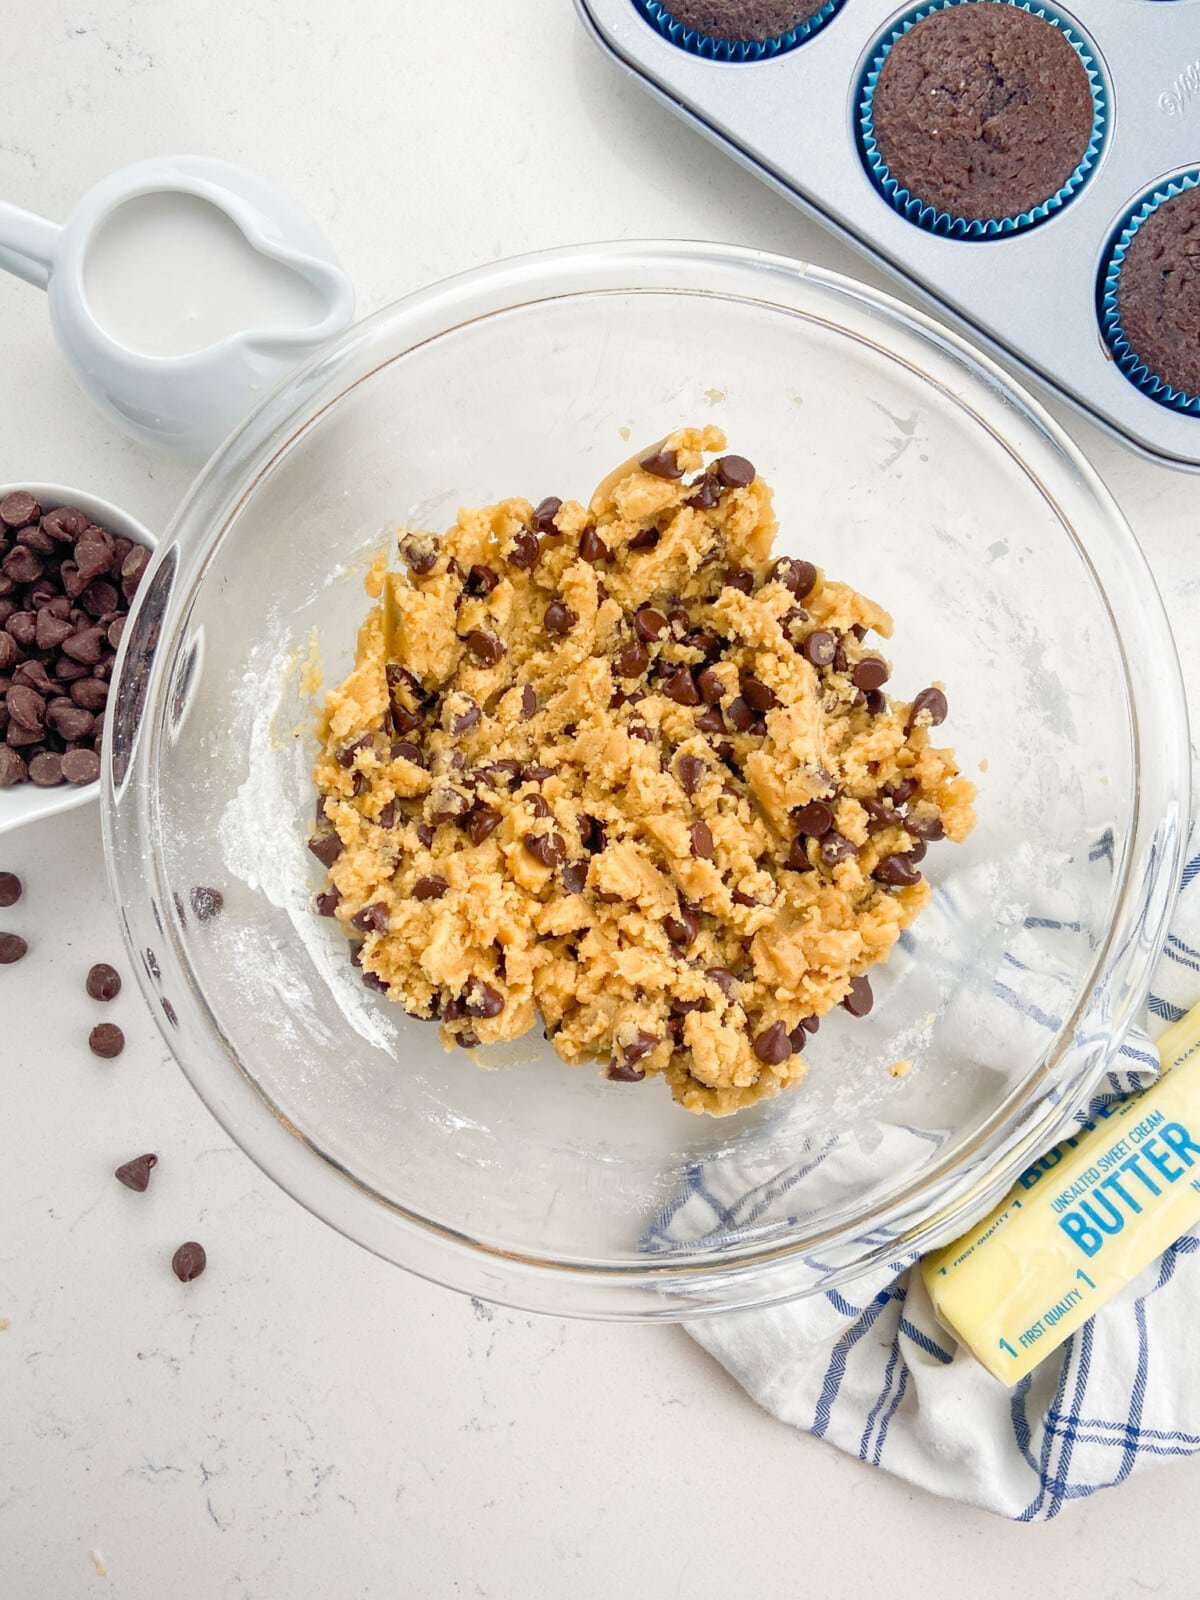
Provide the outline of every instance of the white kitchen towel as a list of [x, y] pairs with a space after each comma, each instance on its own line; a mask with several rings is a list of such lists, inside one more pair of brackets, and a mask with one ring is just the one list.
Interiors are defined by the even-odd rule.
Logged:
[[[759, 1404], [777, 1417], [932, 1492], [1023, 1521], [1047, 1521], [1066, 1506], [1153, 1464], [1200, 1451], [1200, 1384], [1196, 1380], [1200, 1333], [1200, 1229], [1185, 1236], [1013, 1390], [993, 1378], [937, 1323], [919, 1274], [900, 1261], [875, 1278], [779, 1307], [694, 1320], [686, 1331], [725, 1366]], [[1132, 1032], [1087, 1114], [1115, 1096], [1146, 1085], [1159, 1070], [1151, 1040], [1200, 999], [1200, 853], [1187, 860], [1172, 928], [1139, 1029]]]

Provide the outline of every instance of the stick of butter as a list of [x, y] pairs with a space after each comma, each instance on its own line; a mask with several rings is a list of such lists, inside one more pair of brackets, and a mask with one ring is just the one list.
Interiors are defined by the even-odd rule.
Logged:
[[1013, 1385], [1054, 1350], [1139, 1272], [1200, 1220], [1200, 1008], [1199, 1004], [1163, 1034], [1157, 1045], [1164, 1075], [1143, 1092], [1111, 1102], [1083, 1132], [1064, 1141], [1026, 1170], [996, 1210], [956, 1241], [924, 1258], [921, 1271], [938, 1319], [998, 1380]]

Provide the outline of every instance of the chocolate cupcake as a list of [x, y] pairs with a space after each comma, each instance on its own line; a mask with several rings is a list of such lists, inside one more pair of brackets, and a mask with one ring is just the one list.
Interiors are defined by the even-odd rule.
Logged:
[[1106, 340], [1123, 372], [1151, 397], [1175, 408], [1200, 416], [1200, 174], [1189, 174], [1171, 181], [1142, 201], [1130, 214], [1113, 247], [1102, 280], [1101, 320]]
[[1090, 53], [1067, 25], [1042, 8], [1031, 10], [1023, 0], [944, 0], [910, 15], [884, 38], [864, 82], [860, 113], [861, 148], [874, 181], [894, 206], [920, 225], [961, 238], [995, 237], [1038, 222], [1071, 198], [1094, 162], [1104, 130], [1106, 110], [1102, 82]]
[[827, 21], [841, 5], [843, 0], [634, 0], [647, 17], [671, 42], [693, 53], [719, 60], [753, 61], [786, 51], [805, 41]]

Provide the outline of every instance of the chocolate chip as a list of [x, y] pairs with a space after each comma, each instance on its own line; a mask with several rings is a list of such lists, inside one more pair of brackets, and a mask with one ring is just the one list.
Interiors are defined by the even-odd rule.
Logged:
[[852, 978], [848, 992], [841, 1002], [842, 1006], [854, 1017], [859, 1018], [868, 1014], [873, 1007], [874, 999], [868, 978], [864, 975]]
[[812, 1015], [801, 1020], [788, 1036], [794, 1053], [798, 1054], [802, 1052], [808, 1041], [808, 1036], [816, 1032], [819, 1027], [819, 1019]]
[[435, 825], [461, 818], [470, 808], [470, 801], [467, 795], [448, 784], [437, 784], [430, 792], [430, 819]]
[[657, 528], [651, 526], [639, 532], [628, 542], [627, 549], [631, 551], [653, 548], [659, 543], [660, 534]]
[[712, 859], [714, 851], [714, 840], [710, 829], [704, 821], [700, 820], [693, 824], [690, 830], [690, 850], [693, 857], [706, 860]]
[[540, 794], [535, 793], [524, 797], [525, 802], [531, 809], [535, 817], [542, 818], [550, 816], [550, 808], [547, 802]]
[[700, 510], [713, 509], [720, 501], [720, 486], [714, 477], [706, 474], [692, 485], [694, 493], [683, 503], [690, 508]]
[[702, 781], [707, 768], [704, 761], [695, 755], [685, 754], [679, 758], [677, 771], [680, 784], [686, 795], [692, 796]]
[[744, 567], [733, 567], [726, 570], [723, 584], [747, 595], [753, 593], [755, 586], [754, 574], [748, 569]]
[[627, 725], [627, 732], [630, 737], [649, 743], [653, 741], [653, 734], [650, 728], [643, 720], [631, 718]]
[[581, 535], [578, 549], [580, 558], [593, 565], [609, 561], [611, 557], [610, 549], [590, 523], [584, 529]]
[[606, 1075], [609, 1080], [619, 1082], [639, 1082], [645, 1079], [646, 1073], [643, 1069], [615, 1060], [607, 1067]]
[[696, 683], [701, 701], [706, 705], [716, 705], [722, 700], [727, 691], [720, 677], [712, 667], [706, 666], [696, 674]]
[[776, 707], [779, 703], [776, 695], [762, 680], [750, 674], [741, 674], [740, 681], [742, 695], [755, 712], [764, 713]]
[[98, 626], [81, 629], [62, 643], [62, 651], [72, 659], [86, 665], [94, 665], [100, 661], [105, 646], [104, 629]]
[[851, 841], [834, 830], [825, 835], [821, 842], [819, 852], [822, 863], [830, 867], [857, 854], [857, 848]]
[[[67, 620], [59, 617], [52, 613], [48, 605], [37, 610], [36, 619], [35, 643], [39, 650], [50, 651], [55, 649], [74, 633], [73, 625]], [[2, 649], [2, 636], [0, 636], [0, 649]]]
[[89, 525], [87, 517], [76, 509], [68, 507], [59, 507], [48, 512], [42, 517], [41, 527], [56, 543], [73, 544]]
[[111, 965], [104, 963], [96, 963], [88, 971], [85, 981], [86, 992], [94, 1000], [108, 1002], [116, 998], [121, 989], [122, 983], [119, 973]]
[[115, 1176], [119, 1182], [129, 1189], [139, 1193], [145, 1192], [148, 1186], [151, 1170], [157, 1165], [158, 1159], [156, 1154], [148, 1153], [135, 1158], [115, 1169]]
[[553, 775], [555, 768], [546, 765], [537, 764], [528, 766], [523, 769], [523, 781], [538, 783]]
[[0, 788], [8, 788], [27, 780], [28, 773], [26, 764], [16, 751], [5, 745], [0, 745]]
[[68, 782], [75, 785], [89, 784], [97, 780], [100, 774], [101, 764], [99, 755], [91, 749], [74, 748], [66, 751], [61, 755], [60, 768], [62, 777]]
[[171, 1263], [173, 1272], [180, 1281], [185, 1283], [193, 1281], [203, 1273], [207, 1264], [206, 1252], [200, 1244], [194, 1241], [187, 1241], [179, 1246], [173, 1254]]
[[934, 686], [923, 690], [916, 696], [911, 705], [906, 731], [910, 731], [921, 717], [927, 717], [930, 726], [940, 725], [948, 714], [948, 703], [944, 692]]
[[716, 986], [727, 1000], [732, 998], [734, 987], [736, 981], [734, 975], [729, 969], [721, 967], [705, 969], [705, 977]]
[[0, 908], [7, 908], [14, 904], [21, 898], [23, 891], [23, 885], [21, 879], [14, 873], [3, 871], [0, 875]]
[[829, 630], [817, 629], [810, 633], [801, 645], [801, 652], [808, 661], [816, 667], [829, 667], [834, 661], [838, 649], [836, 637]]
[[690, 669], [683, 665], [666, 677], [661, 683], [661, 692], [673, 702], [683, 706], [693, 707], [700, 703], [699, 691]]
[[755, 720], [755, 716], [753, 710], [745, 698], [740, 695], [734, 698], [726, 709], [726, 713], [731, 727], [737, 732], [746, 732], [751, 728]]
[[125, 1044], [125, 1037], [121, 1028], [113, 1023], [101, 1023], [91, 1029], [88, 1041], [92, 1053], [103, 1059], [114, 1059], [123, 1051]]
[[605, 850], [608, 842], [607, 829], [604, 823], [595, 817], [589, 817], [580, 821], [587, 820], [590, 825], [588, 834], [584, 838], [585, 847], [594, 853]]
[[524, 840], [525, 847], [530, 854], [545, 867], [552, 868], [559, 864], [565, 852], [565, 843], [560, 834], [552, 832], [527, 835]]
[[24, 957], [27, 952], [28, 946], [24, 938], [18, 935], [0, 932], [0, 965], [12, 964]]
[[546, 609], [544, 616], [544, 625], [547, 631], [557, 636], [566, 636], [578, 621], [577, 614], [562, 601], [553, 601]]
[[787, 869], [800, 872], [805, 872], [813, 870], [812, 864], [807, 853], [806, 835], [800, 834], [791, 842], [784, 864]]
[[815, 586], [817, 578], [817, 569], [812, 563], [788, 557], [781, 557], [775, 561], [771, 569], [771, 580], [781, 583], [798, 599], [804, 599]]
[[941, 818], [934, 812], [908, 814], [903, 820], [902, 825], [905, 831], [913, 837], [923, 841], [936, 842], [944, 838], [945, 832]]
[[519, 763], [511, 759], [503, 759], [475, 768], [475, 775], [479, 782], [489, 785], [493, 788], [509, 790], [513, 789], [521, 778], [522, 772]]
[[659, 478], [670, 480], [676, 480], [683, 477], [683, 468], [679, 466], [675, 449], [666, 449], [652, 454], [641, 460], [640, 465], [643, 470]]
[[20, 528], [37, 519], [41, 514], [41, 508], [34, 496], [26, 491], [17, 490], [11, 492], [0, 500], [0, 518], [11, 528]]
[[343, 844], [336, 832], [321, 833], [308, 840], [308, 849], [327, 869], [331, 867], [343, 851]]
[[362, 981], [365, 986], [377, 992], [387, 993], [389, 989], [389, 981], [374, 971], [363, 970], [362, 975]]
[[481, 597], [490, 593], [499, 582], [499, 576], [489, 565], [475, 564], [469, 568], [465, 584], [467, 591], [474, 596]]
[[95, 731], [96, 718], [93, 713], [80, 707], [68, 698], [59, 697], [49, 703], [46, 721], [64, 740], [75, 742], [85, 739]]
[[668, 620], [663, 613], [650, 606], [642, 606], [636, 612], [633, 621], [634, 630], [639, 640], [647, 643], [657, 641], [668, 627]]
[[458, 691], [447, 696], [442, 709], [443, 725], [448, 733], [454, 736], [458, 736], [469, 731], [478, 725], [482, 719], [479, 705], [469, 696]]
[[23, 649], [27, 649], [34, 645], [36, 634], [36, 617], [26, 612], [18, 612], [10, 617], [5, 625], [6, 633]]
[[532, 570], [539, 560], [540, 544], [535, 532], [522, 528], [514, 537], [511, 548], [506, 556], [507, 563], [520, 570], [527, 571]]
[[852, 681], [856, 687], [864, 691], [879, 690], [888, 679], [890, 675], [887, 664], [882, 658], [875, 656], [866, 656], [854, 666], [851, 675]]
[[725, 488], [743, 488], [753, 482], [757, 471], [749, 460], [739, 455], [730, 454], [716, 460], [712, 469], [717, 481]]
[[614, 668], [618, 676], [624, 679], [636, 679], [644, 673], [649, 663], [649, 654], [644, 644], [635, 639], [630, 641], [619, 650], [614, 659]]
[[660, 1041], [654, 1035], [639, 1029], [630, 1042], [618, 1046], [619, 1054], [608, 1068], [607, 1076], [613, 1081], [630, 1082], [641, 1081], [646, 1073], [636, 1065], [653, 1051]]
[[333, 917], [342, 897], [339, 890], [334, 886], [327, 891], [319, 893], [314, 897], [314, 906], [318, 914], [323, 917]]
[[417, 745], [407, 740], [399, 740], [392, 743], [390, 747], [390, 757], [394, 760], [402, 759], [424, 769], [425, 763], [425, 757]]
[[586, 862], [573, 862], [564, 866], [561, 873], [561, 879], [565, 892], [569, 894], [581, 894], [585, 888], [588, 870]]
[[916, 794], [919, 786], [914, 780], [905, 778], [887, 788], [882, 792], [889, 794], [895, 806], [902, 807]]
[[71, 683], [69, 691], [71, 699], [78, 705], [92, 712], [98, 712], [105, 707], [109, 693], [109, 685], [94, 678], [85, 676]]
[[15, 544], [27, 547], [42, 555], [49, 555], [55, 551], [55, 542], [37, 523], [23, 528], [15, 537]]
[[916, 840], [907, 853], [909, 861], [915, 864], [921, 862], [925, 857], [927, 853], [927, 846], [925, 842], [921, 840]]
[[44, 568], [43, 561], [36, 552], [24, 546], [17, 545], [0, 562], [0, 570], [16, 584], [26, 584], [34, 582], [43, 575]]
[[914, 885], [921, 880], [921, 874], [911, 860], [910, 855], [902, 853], [882, 856], [874, 869], [873, 875], [876, 880], [890, 886], [902, 887]]
[[100, 618], [117, 610], [119, 603], [118, 590], [106, 579], [96, 579], [79, 595], [79, 604], [91, 616]]
[[833, 668], [836, 673], [845, 673], [848, 669], [848, 658], [844, 650], [844, 635], [838, 642], [833, 663]]
[[858, 801], [868, 816], [868, 832], [875, 833], [902, 820], [892, 805], [874, 797], [866, 797]]
[[501, 660], [505, 653], [505, 645], [495, 634], [477, 629], [467, 633], [466, 642], [471, 652], [482, 665], [493, 666]]
[[796, 825], [803, 834], [819, 837], [829, 832], [833, 825], [833, 811], [827, 803], [821, 800], [815, 800], [793, 812], [793, 819]]
[[528, 721], [534, 716], [538, 708], [536, 694], [530, 685], [523, 685], [521, 691], [521, 720]]
[[8, 710], [11, 718], [25, 727], [32, 729], [42, 728], [46, 709], [45, 700], [31, 688], [19, 686], [14, 682], [7, 695]]
[[447, 892], [449, 885], [446, 879], [437, 875], [424, 875], [416, 879], [412, 888], [412, 897], [416, 900], [421, 902], [440, 899]]
[[721, 709], [713, 704], [697, 714], [694, 720], [697, 730], [707, 733], [724, 733], [726, 726]]
[[505, 1004], [504, 998], [497, 990], [481, 980], [473, 978], [469, 981], [463, 997], [463, 1010], [465, 1015], [477, 1018], [492, 1018], [500, 1014]]
[[782, 1021], [775, 1021], [755, 1037], [753, 1043], [754, 1055], [765, 1064], [778, 1065], [789, 1059], [792, 1054], [792, 1047], [786, 1026]]
[[669, 940], [682, 948], [689, 948], [699, 933], [699, 923], [696, 915], [686, 908], [681, 906], [677, 915], [664, 918], [663, 926]]
[[502, 819], [500, 812], [480, 803], [476, 803], [466, 817], [466, 830], [472, 843], [476, 845], [481, 844], [499, 826]]
[[44, 750], [33, 756], [29, 763], [29, 775], [32, 782], [39, 787], [55, 787], [63, 781], [62, 757], [53, 751]]
[[879, 690], [867, 690], [864, 697], [867, 712], [873, 717], [877, 716], [886, 711], [888, 702], [884, 693]]

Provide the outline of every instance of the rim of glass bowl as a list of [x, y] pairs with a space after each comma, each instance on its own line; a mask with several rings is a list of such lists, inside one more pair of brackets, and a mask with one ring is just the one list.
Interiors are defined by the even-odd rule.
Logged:
[[[105, 862], [138, 979], [173, 1054], [211, 1113], [268, 1176], [315, 1215], [385, 1259], [449, 1287], [530, 1310], [605, 1318], [666, 1320], [779, 1301], [825, 1289], [949, 1237], [983, 1212], [1026, 1165], [1066, 1132], [1074, 1109], [1095, 1085], [1142, 1002], [1163, 940], [1183, 851], [1190, 779], [1186, 704], [1174, 643], [1153, 577], [1119, 509], [1075, 444], [1001, 368], [931, 319], [852, 279], [781, 256], [708, 242], [610, 242], [539, 252], [470, 271], [405, 297], [359, 323], [271, 394], [205, 466], [162, 540], [124, 637], [117, 673], [117, 706], [102, 779]], [[339, 396], [409, 350], [469, 322], [531, 303], [605, 292], [676, 292], [762, 303], [824, 323], [910, 368], [984, 428], [1051, 505], [1104, 597], [1124, 666], [1134, 773], [1133, 820], [1113, 922], [1077, 1006], [1044, 1060], [952, 1157], [882, 1197], [867, 1214], [842, 1211], [769, 1246], [681, 1251], [669, 1261], [612, 1261], [512, 1253], [395, 1205], [345, 1171], [270, 1103], [237, 1060], [191, 976], [175, 923], [160, 850], [156, 766], [181, 623], [232, 516], [275, 462]], [[1065, 1084], [1049, 1082], [1083, 1018], [1099, 1009], [1104, 1024]], [[175, 1026], [162, 1009], [166, 989], [183, 1000]], [[139, 652], [151, 669], [126, 675], [125, 659]], [[153, 944], [159, 978], [141, 955]]]

